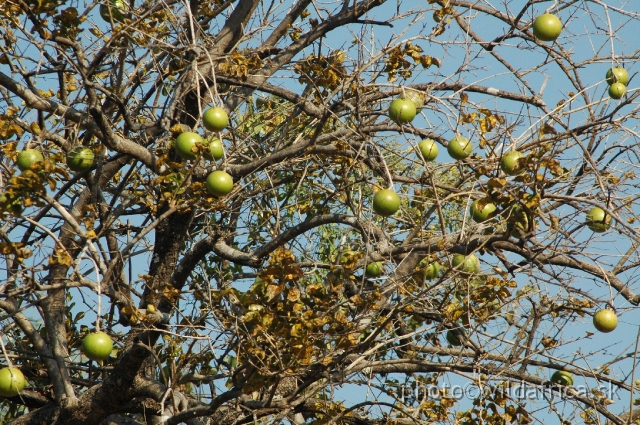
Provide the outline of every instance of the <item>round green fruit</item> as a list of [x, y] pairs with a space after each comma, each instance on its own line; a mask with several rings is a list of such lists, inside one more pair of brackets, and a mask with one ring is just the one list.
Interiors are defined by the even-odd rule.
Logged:
[[473, 150], [473, 146], [469, 139], [461, 136], [457, 136], [450, 140], [447, 146], [447, 151], [451, 157], [457, 160], [461, 160], [467, 158]]
[[572, 386], [574, 381], [573, 382], [573, 378], [572, 374], [566, 371], [559, 370], [554, 373], [551, 378], [551, 382], [552, 382], [559, 385], [566, 386]]
[[127, 6], [123, 0], [105, 0], [108, 4], [102, 4], [99, 9], [100, 14], [103, 20], [107, 22], [123, 22], [126, 17], [122, 14], [126, 13]]
[[233, 178], [229, 174], [224, 171], [216, 170], [209, 174], [206, 181], [206, 187], [209, 193], [218, 197], [224, 196], [230, 193], [233, 189]]
[[435, 141], [430, 139], [426, 139], [421, 141], [418, 145], [418, 147], [425, 161], [429, 162], [435, 160], [438, 154], [438, 147]]
[[0, 396], [7, 397], [12, 397], [18, 395], [23, 389], [25, 385], [25, 379], [23, 373], [19, 369], [11, 367], [5, 367], [0, 370]]
[[602, 309], [595, 313], [593, 317], [593, 324], [596, 329], [601, 332], [606, 333], [612, 332], [616, 328], [618, 323], [618, 319], [616, 313], [609, 309]]
[[21, 171], [25, 171], [31, 169], [34, 164], [44, 161], [44, 158], [40, 151], [31, 148], [19, 152], [16, 163], [18, 167]]
[[340, 252], [339, 262], [341, 265], [346, 264], [354, 264], [357, 259], [353, 258], [356, 256], [356, 252], [352, 250], [348, 249], [344, 250]]
[[384, 268], [382, 263], [380, 262], [373, 262], [368, 264], [367, 265], [365, 271], [365, 276], [372, 278], [375, 278], [381, 276], [384, 272]]
[[228, 116], [224, 109], [218, 107], [214, 107], [206, 110], [203, 115], [203, 123], [206, 129], [213, 132], [217, 132], [221, 131], [227, 127], [229, 120]]
[[87, 335], [84, 339], [82, 345], [82, 353], [91, 360], [100, 361], [107, 359], [110, 355], [113, 349], [113, 343], [111, 337], [107, 334], [103, 332], [94, 332]]
[[460, 254], [454, 254], [451, 262], [454, 269], [457, 270], [463, 274], [474, 274], [479, 273], [480, 269], [480, 263], [478, 258], [473, 254], [467, 256]]
[[[421, 272], [425, 279], [430, 280], [437, 279], [440, 273], [441, 267], [439, 261], [434, 261], [423, 266]], [[427, 263], [428, 260], [424, 260], [420, 263]]]
[[448, 343], [452, 346], [461, 346], [462, 344], [458, 337], [457, 337], [453, 331], [449, 330], [448, 330], [446, 334], [446, 339]]
[[415, 117], [417, 113], [416, 105], [410, 100], [400, 98], [393, 100], [389, 108], [388, 114], [391, 119], [399, 125], [405, 124], [411, 122]]
[[393, 190], [389, 189], [384, 189], [379, 191], [374, 195], [373, 202], [373, 208], [375, 212], [379, 215], [387, 217], [392, 215], [396, 213], [400, 206], [400, 198]]
[[439, 274], [440, 274], [441, 266], [439, 262], [434, 262], [430, 264], [424, 269], [424, 273], [425, 279], [432, 280], [438, 278]]
[[518, 175], [524, 171], [524, 167], [522, 167], [522, 162], [523, 154], [518, 151], [512, 151], [502, 157], [500, 163], [501, 168], [504, 173], [510, 176]]
[[588, 211], [586, 218], [586, 223], [589, 228], [594, 232], [601, 233], [607, 231], [610, 227], [611, 220], [611, 216], [606, 214], [604, 210], [598, 207], [595, 207]]
[[68, 152], [66, 157], [66, 161], [67, 165], [72, 171], [79, 172], [83, 172], [89, 170], [93, 166], [94, 160], [94, 155], [93, 151], [89, 148], [85, 147], [77, 147]]
[[496, 205], [492, 203], [487, 203], [482, 200], [476, 200], [471, 204], [470, 210], [473, 220], [478, 223], [481, 223], [495, 216], [497, 211]]
[[204, 143], [202, 137], [196, 133], [190, 132], [182, 132], [176, 139], [174, 147], [178, 155], [183, 159], [189, 160], [193, 160], [197, 158], [196, 143]]
[[212, 138], [205, 142], [206, 146], [204, 152], [204, 157], [209, 160], [218, 160], [224, 157], [224, 147], [221, 140], [217, 138]]
[[623, 68], [612, 68], [607, 71], [606, 76], [606, 80], [609, 85], [616, 83], [622, 84], [626, 86], [629, 80], [629, 76], [627, 71]]
[[612, 99], [617, 99], [615, 100], [622, 98], [626, 92], [626, 87], [624, 84], [617, 82], [619, 83], [615, 83], [611, 84], [608, 91], [609, 95]]
[[549, 14], [544, 14], [535, 19], [533, 26], [533, 32], [534, 36], [540, 40], [545, 41], [553, 41], [557, 39], [561, 32], [563, 28], [562, 22], [555, 15]]

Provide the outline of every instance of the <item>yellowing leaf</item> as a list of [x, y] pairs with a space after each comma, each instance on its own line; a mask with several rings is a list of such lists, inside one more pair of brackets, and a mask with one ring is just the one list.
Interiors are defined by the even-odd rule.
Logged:
[[294, 324], [291, 328], [290, 335], [294, 337], [302, 337], [304, 334], [304, 329], [302, 325], [300, 324]]
[[486, 119], [481, 119], [478, 121], [480, 126], [480, 131], [483, 133], [490, 131], [488, 124]]
[[428, 55], [421, 55], [423, 56], [418, 56], [417, 60], [419, 60], [420, 64], [425, 68], [427, 68], [433, 65], [439, 66], [439, 61], [435, 58], [432, 57]]
[[183, 298], [181, 295], [180, 290], [169, 285], [168, 285], [164, 287], [163, 292], [163, 296], [170, 301], [173, 302], [179, 298]]
[[[435, 37], [436, 36], [443, 34], [445, 31], [445, 27], [442, 25], [438, 25], [438, 26], [434, 28], [431, 35]], [[435, 13], [434, 16], [435, 18]]]
[[282, 285], [268, 285], [266, 289], [266, 290], [268, 297], [269, 302], [281, 294], [284, 288]]
[[135, 314], [137, 311], [138, 310], [134, 307], [128, 305], [121, 308], [120, 312], [125, 315], [128, 316]]
[[20, 110], [20, 108], [16, 106], [12, 106], [8, 107], [5, 113], [5, 115], [7, 118], [11, 118], [17, 114]]
[[287, 300], [293, 302], [294, 302], [300, 299], [300, 291], [296, 288], [295, 287], [290, 289], [289, 290], [287, 294]]
[[550, 337], [543, 337], [541, 341], [542, 345], [546, 348], [552, 348], [558, 345], [558, 341]]
[[60, 264], [58, 265], [70, 266], [73, 262], [71, 258], [68, 254], [66, 250], [58, 248], [56, 248], [53, 255], [49, 257], [49, 262], [51, 265]]
[[550, 125], [546, 123], [538, 130], [539, 137], [541, 137], [541, 139], [544, 135], [551, 134], [557, 134], [557, 131]]
[[342, 324], [346, 324], [348, 321], [348, 319], [343, 312], [339, 311], [337, 311], [334, 316], [335, 321], [338, 323]]
[[501, 188], [506, 186], [508, 184], [507, 183], [506, 179], [495, 178], [491, 178], [487, 183], [488, 186], [496, 188]]

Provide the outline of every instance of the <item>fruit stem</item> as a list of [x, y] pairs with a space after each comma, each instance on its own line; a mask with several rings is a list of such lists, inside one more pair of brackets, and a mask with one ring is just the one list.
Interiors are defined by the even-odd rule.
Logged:
[[78, 265], [82, 259], [85, 258], [92, 262], [93, 264], [96, 275], [97, 289], [97, 296], [98, 294], [97, 303], [97, 309], [96, 328], [96, 332], [100, 332], [101, 295], [101, 283], [98, 265], [95, 261], [91, 256], [86, 254], [87, 249], [89, 245], [86, 245], [78, 258]]
[[0, 336], [0, 347], [2, 351], [3, 356], [5, 359], [9, 368], [13, 368], [14, 366], [11, 360], [6, 351], [2, 336], [1, 338]]

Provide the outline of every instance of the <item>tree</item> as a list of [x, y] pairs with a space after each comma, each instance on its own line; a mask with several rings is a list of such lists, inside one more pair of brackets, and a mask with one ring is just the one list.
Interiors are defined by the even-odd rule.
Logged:
[[[2, 167], [0, 171], [1, 247], [5, 269], [0, 294], [3, 365], [20, 368], [28, 383], [18, 396], [2, 398], [4, 421], [16, 424], [191, 424], [290, 423], [328, 424], [525, 423], [547, 421], [626, 424], [634, 395], [637, 337], [638, 292], [638, 105], [633, 66], [639, 54], [624, 43], [637, 35], [640, 15], [627, 3], [615, 1], [504, 2], [351, 0], [347, 1], [78, 2], [13, 0], [0, 3], [3, 44], [0, 53]], [[101, 363], [81, 355], [82, 339], [96, 328], [111, 336], [116, 350]], [[546, 11], [559, 17], [564, 29], [554, 42], [534, 38], [532, 21]], [[390, 188], [401, 197], [400, 211], [385, 218], [372, 210], [373, 194]], [[591, 328], [591, 315], [604, 306], [616, 310], [620, 326], [606, 337]], [[608, 97], [607, 70], [620, 67], [630, 72], [625, 94], [619, 101]], [[201, 121], [205, 110], [222, 106], [231, 120], [221, 132], [206, 131]], [[233, 180], [232, 193], [207, 191], [207, 178], [214, 169], [227, 172]], [[416, 145], [423, 139], [434, 139], [441, 148], [436, 162], [426, 162]], [[400, 102], [389, 120], [388, 105], [399, 97], [418, 106], [412, 122]], [[186, 131], [201, 134], [180, 154], [174, 148], [175, 138]], [[469, 157], [460, 145], [454, 161], [446, 152], [449, 140], [468, 141], [474, 145]], [[33, 148], [44, 156], [17, 170], [18, 153]], [[212, 137], [222, 139], [224, 158], [203, 157]], [[384, 264], [382, 277], [366, 277], [363, 270], [371, 261]], [[571, 373], [573, 387], [549, 380], [559, 369]], [[475, 208], [496, 208], [474, 223], [468, 209], [476, 199]], [[67, 164], [67, 154], [88, 147], [86, 171], [83, 157]], [[585, 219], [594, 206], [605, 212], [601, 224]], [[516, 149], [513, 162], [501, 170], [500, 159]], [[515, 387], [532, 390], [532, 397], [517, 398]]]

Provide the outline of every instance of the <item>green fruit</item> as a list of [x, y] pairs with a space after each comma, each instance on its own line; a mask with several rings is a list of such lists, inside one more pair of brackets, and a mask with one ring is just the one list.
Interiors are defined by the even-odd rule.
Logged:
[[574, 381], [573, 382], [573, 378], [572, 374], [566, 371], [559, 370], [554, 373], [551, 378], [551, 382], [564, 386], [572, 386]]
[[110, 355], [113, 349], [113, 343], [111, 337], [107, 334], [103, 332], [94, 332], [87, 335], [84, 339], [82, 345], [82, 351], [86, 357], [92, 360], [99, 361], [107, 359]]
[[508, 175], [511, 176], [517, 175], [523, 172], [524, 168], [521, 159], [523, 158], [523, 154], [518, 151], [512, 151], [502, 157], [500, 162], [500, 166], [503, 172]]
[[12, 397], [18, 395], [23, 389], [25, 385], [25, 379], [23, 373], [19, 369], [11, 367], [5, 367], [0, 370], [0, 396], [7, 397]]
[[473, 220], [478, 223], [481, 223], [495, 216], [497, 211], [497, 207], [493, 203], [487, 202], [484, 200], [476, 200], [471, 204], [470, 210]]
[[616, 83], [622, 84], [626, 86], [629, 80], [629, 76], [627, 71], [623, 68], [612, 68], [607, 71], [606, 76], [606, 80], [609, 85]]
[[458, 337], [455, 334], [455, 333], [450, 330], [448, 330], [446, 334], [446, 339], [448, 343], [452, 346], [461, 346], [462, 344]]
[[367, 265], [365, 271], [365, 276], [372, 278], [375, 278], [381, 276], [384, 272], [384, 268], [382, 263], [380, 262], [373, 262], [368, 264]]
[[77, 147], [68, 152], [66, 157], [66, 161], [67, 165], [72, 171], [79, 172], [83, 172], [90, 169], [93, 165], [94, 161], [94, 155], [93, 151], [89, 148], [85, 147]]
[[344, 264], [348, 264], [353, 265], [357, 260], [355, 251], [348, 249], [344, 250], [340, 252], [339, 262], [341, 265]]
[[451, 157], [457, 160], [461, 160], [467, 158], [473, 150], [473, 146], [469, 139], [461, 136], [457, 136], [450, 140], [447, 146], [447, 151]]
[[416, 105], [412, 101], [399, 98], [394, 100], [389, 107], [388, 114], [391, 119], [399, 125], [405, 124], [411, 122], [415, 117], [417, 113]]
[[375, 212], [379, 215], [387, 217], [395, 214], [398, 210], [400, 206], [400, 198], [393, 190], [389, 189], [384, 189], [379, 191], [374, 195], [373, 202], [373, 208]]
[[419, 92], [411, 90], [407, 90], [402, 96], [401, 99], [410, 101], [415, 104], [416, 109], [417, 109], [421, 108], [424, 104], [425, 99], [423, 94]]
[[27, 149], [19, 152], [16, 163], [19, 169], [23, 171], [31, 169], [34, 164], [44, 161], [44, 157], [38, 150], [34, 149]]
[[438, 147], [435, 141], [430, 139], [426, 139], [421, 141], [418, 145], [418, 147], [425, 161], [429, 162], [435, 160], [438, 154]]
[[203, 156], [207, 159], [210, 160], [218, 160], [224, 157], [224, 147], [221, 140], [217, 138], [212, 138], [205, 142], [206, 145]]
[[533, 26], [533, 32], [534, 36], [540, 40], [545, 41], [553, 41], [557, 39], [561, 32], [563, 27], [562, 23], [559, 18], [554, 15], [550, 14], [544, 14], [535, 19]]
[[206, 129], [213, 132], [217, 132], [221, 131], [227, 127], [229, 120], [228, 116], [224, 109], [218, 107], [214, 107], [206, 110], [203, 115], [203, 123]]
[[612, 332], [616, 328], [618, 323], [618, 319], [616, 313], [611, 310], [607, 309], [602, 309], [595, 313], [593, 317], [593, 324], [596, 329], [601, 332], [606, 333]]
[[441, 265], [437, 260], [427, 264], [428, 260], [427, 258], [421, 262], [420, 266], [422, 266], [421, 273], [424, 278], [428, 280], [432, 280], [438, 278], [441, 269]]
[[202, 137], [196, 133], [190, 132], [182, 132], [176, 139], [174, 147], [177, 153], [182, 159], [193, 160], [197, 158], [197, 154], [196, 143], [204, 143]]
[[104, 0], [108, 3], [100, 5], [99, 11], [102, 18], [104, 20], [107, 22], [123, 22], [126, 17], [122, 14], [126, 12], [127, 6], [123, 0]]
[[206, 181], [206, 187], [209, 192], [213, 195], [220, 197], [224, 196], [230, 193], [233, 189], [233, 178], [229, 174], [224, 171], [216, 170], [209, 174]]
[[473, 274], [479, 273], [480, 269], [480, 263], [478, 258], [473, 254], [467, 256], [460, 254], [454, 254], [451, 262], [454, 269], [460, 272], [464, 275]]
[[610, 227], [611, 220], [611, 216], [606, 214], [604, 210], [598, 207], [594, 207], [587, 213], [586, 220], [586, 224], [592, 231], [600, 233], [607, 231]]
[[615, 100], [622, 98], [626, 92], [626, 87], [624, 84], [617, 82], [619, 83], [615, 83], [611, 84], [608, 91], [609, 95], [612, 99], [617, 99]]

